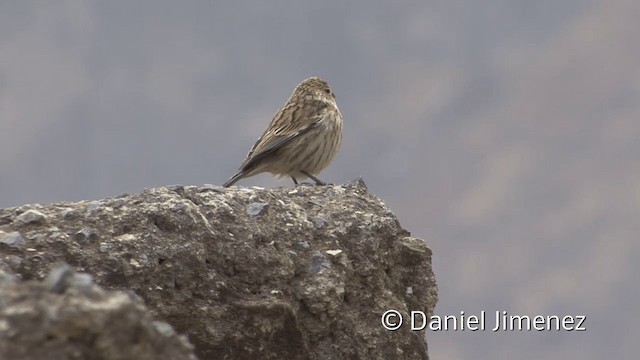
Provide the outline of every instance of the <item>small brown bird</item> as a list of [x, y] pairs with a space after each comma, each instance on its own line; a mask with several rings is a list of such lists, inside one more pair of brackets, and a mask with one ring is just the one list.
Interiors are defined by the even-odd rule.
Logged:
[[342, 116], [336, 104], [335, 96], [327, 82], [317, 77], [312, 77], [303, 81], [297, 86], [284, 106], [278, 110], [268, 127], [252, 148], [236, 174], [223, 184], [224, 188], [230, 186], [239, 180], [265, 172], [271, 173], [279, 177], [289, 176], [297, 186], [298, 180], [311, 179], [318, 185], [326, 185], [315, 176], [328, 166], [338, 152], [342, 138]]

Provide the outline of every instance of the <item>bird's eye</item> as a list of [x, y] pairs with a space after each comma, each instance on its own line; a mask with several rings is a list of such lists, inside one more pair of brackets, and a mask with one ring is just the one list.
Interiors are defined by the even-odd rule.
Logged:
[[324, 89], [325, 93], [330, 95], [331, 94], [331, 90], [329, 89], [325, 89], [325, 91]]

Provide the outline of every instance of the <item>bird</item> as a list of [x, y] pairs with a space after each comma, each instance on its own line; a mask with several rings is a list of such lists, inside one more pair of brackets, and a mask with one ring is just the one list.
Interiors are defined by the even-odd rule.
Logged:
[[267, 171], [277, 177], [290, 177], [296, 187], [301, 180], [309, 178], [314, 181], [316, 185], [327, 185], [316, 176], [330, 164], [335, 157], [341, 145], [343, 124], [342, 114], [338, 108], [335, 95], [326, 81], [318, 77], [309, 77], [296, 86], [286, 103], [277, 111], [269, 125], [250, 150], [236, 173], [224, 183], [223, 187], [231, 186], [241, 179], [253, 176]]

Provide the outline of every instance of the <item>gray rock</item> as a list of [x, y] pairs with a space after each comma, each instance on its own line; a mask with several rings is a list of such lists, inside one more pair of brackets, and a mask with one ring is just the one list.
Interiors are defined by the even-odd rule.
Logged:
[[82, 292], [86, 294], [90, 294], [90, 293], [94, 292], [94, 288], [93, 277], [91, 274], [85, 273], [75, 273], [70, 280], [70, 286], [78, 289]]
[[86, 210], [85, 217], [89, 217], [93, 215], [96, 211], [100, 210], [101, 208], [104, 204], [104, 200], [96, 200], [90, 202], [86, 204], [85, 209]]
[[319, 216], [318, 216], [314, 218], [314, 223], [315, 227], [319, 229], [323, 227], [327, 224], [327, 222], [323, 217]]
[[118, 359], [165, 360], [196, 360], [193, 347], [184, 337], [175, 334], [169, 324], [159, 327], [152, 318], [149, 311], [138, 301], [121, 291], [100, 291], [87, 294], [73, 286], [68, 287], [63, 293], [51, 290], [51, 281], [56, 288], [62, 279], [69, 279], [73, 277], [73, 270], [68, 266], [64, 265], [56, 267], [46, 282], [30, 281], [19, 283], [3, 288], [1, 275], [0, 279], [0, 304], [0, 359], [24, 359], [37, 360], [60, 359], [95, 359], [114, 360]]
[[[56, 238], [53, 242], [40, 240], [31, 248], [0, 245], [0, 269], [10, 274], [18, 286], [10, 285], [0, 295], [0, 304], [9, 304], [0, 310], [0, 345], [0, 358], [190, 359], [188, 337], [200, 359], [334, 359], [357, 358], [384, 359], [427, 359], [425, 332], [404, 328], [390, 333], [380, 325], [380, 315], [392, 308], [406, 314], [415, 309], [431, 316], [437, 300], [437, 287], [431, 268], [431, 252], [423, 240], [411, 237], [381, 200], [369, 193], [361, 180], [351, 184], [331, 186], [304, 186], [304, 193], [287, 188], [270, 189], [224, 189], [188, 186], [152, 189], [115, 199], [37, 205], [47, 222], [29, 228], [28, 240]], [[2, 232], [17, 232], [23, 224], [15, 218], [34, 206], [0, 209]], [[11, 312], [22, 295], [21, 313]], [[72, 265], [67, 270], [57, 268], [62, 261]], [[113, 291], [93, 291], [100, 286]], [[48, 278], [43, 282], [22, 280]]]
[[55, 293], [63, 293], [67, 288], [69, 283], [69, 279], [73, 276], [74, 271], [68, 264], [64, 264], [56, 267], [51, 270], [46, 279], [46, 282], [48, 290]]
[[315, 252], [312, 256], [311, 260], [311, 264], [309, 268], [309, 273], [311, 274], [315, 274], [321, 272], [325, 270], [331, 269], [331, 264], [322, 253], [318, 252]]
[[79, 242], [81, 243], [85, 243], [92, 242], [97, 239], [97, 235], [95, 231], [91, 229], [87, 228], [84, 228], [74, 234], [74, 239]]
[[353, 186], [354, 186], [361, 189], [367, 190], [367, 187], [362, 177], [359, 177], [352, 180], [347, 184]]
[[411, 287], [407, 287], [405, 293], [406, 297], [411, 296], [413, 295], [413, 288]]
[[21, 249], [25, 247], [26, 243], [26, 241], [18, 231], [14, 231], [3, 235], [0, 231], [0, 243], [3, 243], [7, 245], [12, 248], [14, 248]]
[[246, 211], [249, 216], [256, 217], [264, 214], [267, 210], [269, 205], [266, 203], [256, 203], [258, 202], [249, 204]]
[[310, 248], [310, 244], [306, 241], [300, 241], [295, 244], [295, 248], [301, 250], [306, 250]]
[[0, 291], [2, 291], [3, 287], [11, 285], [15, 283], [17, 279], [17, 277], [13, 274], [12, 274], [0, 269]]
[[93, 284], [93, 278], [90, 274], [84, 273], [78, 273], [74, 271], [74, 269], [67, 264], [61, 264], [50, 271], [45, 281], [48, 290], [52, 292], [61, 294], [70, 288], [75, 288], [85, 294], [90, 294], [101, 291]]
[[203, 192], [210, 191], [220, 192], [224, 192], [225, 188], [219, 185], [209, 184], [203, 184], [199, 191]]
[[31, 209], [26, 211], [18, 216], [16, 218], [17, 221], [23, 223], [23, 224], [38, 223], [44, 222], [46, 220], [46, 216], [42, 213], [41, 212], [36, 210]]
[[153, 321], [152, 324], [160, 334], [166, 337], [170, 337], [174, 335], [176, 333], [175, 332], [172, 326], [167, 323], [163, 321]]

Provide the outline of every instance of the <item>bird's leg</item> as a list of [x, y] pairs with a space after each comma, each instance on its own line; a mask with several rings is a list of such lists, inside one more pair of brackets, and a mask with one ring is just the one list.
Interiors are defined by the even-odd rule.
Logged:
[[298, 187], [298, 180], [297, 182], [296, 178], [292, 177], [291, 178], [293, 181], [296, 187], [297, 185]]
[[322, 185], [326, 185], [326, 183], [320, 180], [319, 179], [308, 172], [303, 170], [303, 171], [300, 172], [303, 174], [314, 181], [316, 184], [317, 185], [321, 186]]

